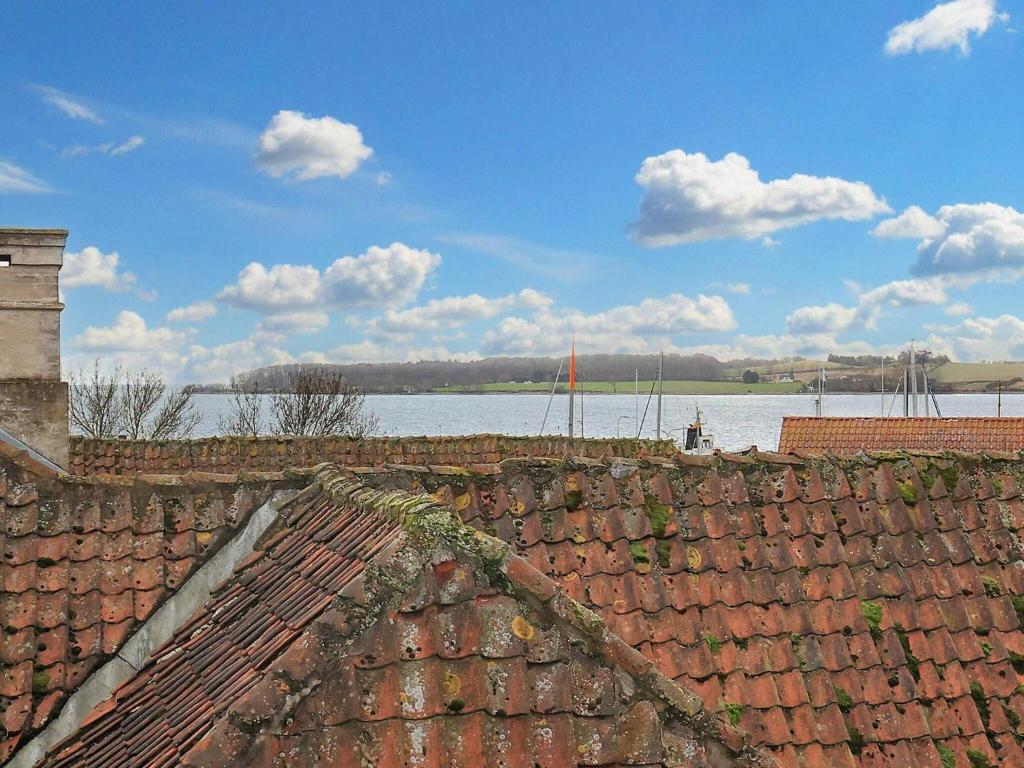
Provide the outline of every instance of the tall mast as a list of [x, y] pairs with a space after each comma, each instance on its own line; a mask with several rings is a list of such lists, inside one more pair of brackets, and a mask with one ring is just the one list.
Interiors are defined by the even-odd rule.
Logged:
[[639, 430], [639, 387], [638, 383], [639, 379], [639, 370], [638, 367], [635, 371], [635, 412], [634, 423]]
[[658, 374], [658, 383], [659, 387], [658, 392], [656, 420], [656, 429], [657, 439], [661, 439], [662, 409], [663, 381], [664, 353], [662, 352], [660, 356]]
[[568, 432], [571, 439], [574, 435], [574, 405], [576, 382], [576, 367], [575, 344], [573, 337], [572, 345], [569, 372], [569, 402], [568, 425]]
[[881, 409], [882, 407], [881, 415], [885, 417], [885, 369], [884, 360], [885, 356], [883, 351], [881, 359]]
[[916, 363], [916, 356], [914, 340], [911, 340], [910, 347], [910, 372], [911, 378], [912, 408], [912, 414], [914, 417], [918, 416], [918, 387]]

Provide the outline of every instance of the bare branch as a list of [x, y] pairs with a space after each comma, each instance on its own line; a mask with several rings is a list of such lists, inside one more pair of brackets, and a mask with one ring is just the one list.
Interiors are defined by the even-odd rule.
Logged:
[[110, 376], [103, 376], [100, 371], [99, 360], [95, 360], [91, 373], [81, 370], [70, 376], [69, 399], [69, 419], [72, 426], [89, 437], [96, 438], [115, 436], [119, 433], [124, 418], [123, 405], [119, 390], [119, 381], [122, 374], [120, 368], [116, 368]]
[[262, 401], [255, 379], [249, 379], [239, 386], [233, 395], [229, 412], [220, 416], [218, 420], [218, 429], [221, 434], [241, 436], [257, 436], [263, 432]]
[[372, 433], [378, 425], [376, 416], [365, 411], [365, 396], [358, 390], [348, 385], [343, 377], [321, 366], [299, 368], [290, 372], [288, 390], [274, 392], [271, 396], [271, 413], [274, 432], [278, 434], [297, 435], [316, 435], [329, 434], [361, 437]]
[[201, 414], [196, 407], [194, 401], [195, 392], [193, 386], [187, 386], [179, 390], [171, 390], [164, 399], [162, 405], [155, 415], [149, 428], [147, 436], [151, 439], [167, 439], [189, 437], [201, 419]]
[[169, 390], [159, 375], [150, 371], [125, 371], [117, 366], [109, 376], [101, 375], [98, 359], [89, 375], [82, 371], [70, 376], [69, 421], [74, 428], [90, 437], [99, 438], [125, 436], [131, 439], [164, 439], [189, 436], [202, 417], [194, 405], [194, 391], [191, 386], [180, 390]]
[[127, 437], [134, 440], [144, 439], [149, 436], [149, 418], [162, 399], [166, 388], [164, 383], [156, 373], [144, 371], [125, 371], [121, 388], [123, 420], [123, 428]]

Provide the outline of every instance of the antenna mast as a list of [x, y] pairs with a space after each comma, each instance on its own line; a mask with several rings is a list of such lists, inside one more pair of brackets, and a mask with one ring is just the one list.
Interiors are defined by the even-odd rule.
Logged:
[[568, 429], [570, 438], [574, 437], [574, 405], [576, 382], [576, 368], [575, 343], [573, 338], [571, 353], [569, 373], [569, 400]]
[[657, 439], [661, 439], [662, 409], [663, 381], [664, 353], [661, 351], [660, 356], [658, 374], [658, 396], [657, 403], [656, 426]]
[[913, 338], [910, 343], [910, 367], [912, 399], [912, 416], [918, 417], [918, 386], [916, 364], [916, 354]]

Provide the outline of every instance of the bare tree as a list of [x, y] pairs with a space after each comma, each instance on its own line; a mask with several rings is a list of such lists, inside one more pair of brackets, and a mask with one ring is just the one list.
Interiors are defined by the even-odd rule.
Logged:
[[190, 385], [177, 390], [170, 390], [163, 399], [150, 424], [148, 436], [151, 439], [167, 439], [190, 436], [202, 418], [201, 414], [196, 407], [194, 402], [195, 388]]
[[[256, 379], [245, 380], [233, 393], [230, 410], [218, 418], [218, 429], [221, 434], [241, 436], [256, 436], [262, 433], [263, 427], [262, 403]], [[233, 385], [238, 383], [233, 380]]]
[[348, 385], [343, 376], [323, 366], [294, 368], [289, 374], [287, 390], [273, 392], [270, 403], [273, 431], [278, 434], [295, 435], [316, 435], [331, 434], [361, 437], [372, 433], [377, 427], [377, 417], [365, 410], [365, 396], [358, 390]]
[[166, 387], [162, 379], [153, 372], [144, 370], [139, 372], [129, 371], [125, 373], [121, 382], [122, 416], [122, 432], [129, 438], [135, 440], [143, 439], [148, 436], [149, 428], [148, 420], [150, 415], [157, 407], [163, 397]]
[[69, 419], [72, 426], [88, 437], [96, 438], [116, 435], [123, 421], [123, 406], [118, 383], [123, 374], [119, 367], [114, 369], [110, 376], [101, 375], [98, 359], [89, 374], [82, 370], [70, 375], [69, 398]]
[[91, 437], [111, 437], [124, 435], [131, 439], [167, 439], [190, 436], [202, 417], [194, 404], [194, 388], [169, 389], [160, 376], [152, 371], [127, 371], [117, 366], [108, 377], [101, 374], [98, 359], [94, 364], [91, 374], [80, 372], [71, 376], [69, 415], [72, 426]]

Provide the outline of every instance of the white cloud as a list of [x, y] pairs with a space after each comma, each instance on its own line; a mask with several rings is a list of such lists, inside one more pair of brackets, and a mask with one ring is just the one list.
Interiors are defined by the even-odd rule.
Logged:
[[329, 317], [327, 313], [319, 311], [295, 311], [272, 315], [260, 321], [256, 327], [253, 335], [277, 340], [293, 334], [305, 334], [318, 332], [326, 328], [329, 323]]
[[335, 363], [386, 362], [417, 362], [425, 360], [436, 361], [453, 361], [462, 362], [479, 359], [480, 355], [476, 351], [454, 352], [442, 346], [400, 347], [382, 344], [369, 340], [339, 345], [324, 353], [304, 356], [310, 362]]
[[165, 317], [165, 322], [179, 322], [194, 323], [201, 322], [216, 316], [217, 312], [217, 307], [213, 302], [207, 301], [194, 303], [183, 307], [175, 308], [169, 311]]
[[103, 125], [103, 119], [93, 110], [74, 97], [55, 88], [40, 85], [34, 88], [44, 102], [56, 108], [71, 118]]
[[282, 110], [277, 113], [260, 136], [256, 160], [257, 166], [270, 176], [278, 178], [291, 175], [300, 182], [326, 176], [347, 177], [372, 155], [373, 150], [364, 144], [362, 135], [357, 126], [341, 122], [331, 117], [311, 118], [297, 111]]
[[195, 383], [204, 383], [227, 382], [234, 375], [260, 367], [292, 363], [297, 361], [289, 352], [253, 339], [247, 339], [209, 347], [194, 345], [187, 350], [187, 356], [183, 363], [183, 378]]
[[528, 288], [502, 297], [488, 298], [475, 294], [434, 299], [424, 305], [403, 310], [389, 310], [365, 323], [366, 329], [372, 334], [388, 336], [399, 336], [448, 328], [455, 328], [472, 321], [486, 319], [514, 309], [540, 310], [549, 308], [554, 302], [551, 298], [533, 289]]
[[749, 295], [751, 292], [751, 288], [749, 284], [744, 282], [732, 282], [730, 283], [725, 283], [723, 286], [725, 290], [731, 293], [745, 295]]
[[49, 185], [26, 170], [8, 161], [0, 160], [0, 194], [31, 194], [48, 193], [53, 191]]
[[874, 233], [881, 237], [905, 237], [919, 239], [917, 261], [912, 268], [913, 273], [921, 275], [938, 275], [956, 273], [989, 273], [1005, 270], [1019, 270], [1024, 267], [1024, 215], [1013, 208], [992, 203], [946, 205], [941, 207], [933, 217], [921, 212], [912, 214], [916, 222], [913, 226], [904, 226], [899, 222], [910, 213], [911, 208], [895, 219], [881, 222]]
[[89, 246], [78, 252], [66, 252], [60, 274], [60, 285], [62, 289], [92, 286], [100, 287], [112, 292], [125, 292], [135, 288], [136, 279], [134, 273], [121, 271], [120, 258], [118, 252], [102, 253], [97, 247]]
[[763, 182], [744, 156], [731, 152], [719, 161], [711, 161], [702, 153], [689, 154], [676, 148], [661, 155], [646, 158], [634, 180], [646, 190], [640, 204], [640, 218], [631, 227], [634, 237], [645, 246], [654, 247], [726, 238], [756, 239], [780, 230], [820, 220], [863, 220], [891, 210], [865, 183], [848, 181], [838, 178], [795, 174], [789, 178]]
[[960, 360], [969, 361], [988, 360], [992, 361], [1017, 360], [1024, 358], [1024, 320], [1012, 315], [1004, 314], [996, 318], [976, 317], [966, 319], [957, 325], [940, 327], [927, 340], [927, 344], [935, 351], [940, 351]]
[[576, 310], [561, 309], [556, 313], [547, 310], [538, 312], [532, 320], [516, 317], [506, 317], [482, 336], [483, 351], [488, 354], [511, 355], [543, 355], [564, 353], [575, 335], [578, 350], [598, 353], [633, 352], [647, 352], [670, 347], [672, 338], [680, 334], [699, 331], [716, 332], [731, 330], [737, 325], [731, 309], [723, 297], [699, 295], [695, 300], [677, 293], [663, 298], [648, 298], [635, 305], [623, 305], [593, 314], [586, 314]]
[[161, 327], [150, 329], [140, 315], [132, 311], [124, 310], [119, 313], [114, 323], [109, 326], [90, 326], [73, 338], [73, 345], [78, 349], [98, 352], [143, 351], [162, 349], [173, 350], [181, 347], [190, 335], [186, 332]]
[[902, 308], [913, 306], [943, 304], [948, 300], [948, 296], [939, 281], [931, 280], [908, 279], [892, 281], [876, 288], [860, 294], [859, 299], [861, 307], [879, 307]]
[[441, 257], [424, 250], [413, 249], [401, 243], [394, 243], [386, 247], [373, 246], [357, 257], [346, 256], [336, 260], [321, 273], [316, 267], [278, 264], [269, 269], [257, 262], [251, 263], [240, 272], [236, 283], [226, 287], [218, 294], [218, 298], [237, 307], [252, 309], [268, 314], [279, 314], [282, 310], [333, 307], [356, 308], [406, 304], [417, 296], [428, 277], [441, 263]]
[[956, 302], [946, 307], [945, 314], [952, 316], [962, 316], [970, 314], [974, 311], [971, 305], [964, 302]]
[[900, 309], [918, 306], [947, 304], [949, 298], [941, 281], [934, 279], [913, 279], [892, 281], [870, 290], [864, 290], [856, 283], [848, 281], [848, 285], [857, 295], [857, 304], [850, 307], [835, 303], [819, 306], [805, 306], [792, 311], [786, 320], [787, 331], [792, 334], [841, 333], [855, 328], [874, 329], [879, 318], [886, 309]]
[[836, 303], [830, 303], [823, 306], [806, 306], [798, 308], [788, 315], [786, 319], [786, 329], [793, 334], [808, 334], [829, 332], [836, 333], [844, 331], [850, 328], [856, 318], [857, 308], [846, 307]]
[[874, 229], [873, 233], [876, 237], [893, 239], [898, 238], [919, 238], [926, 239], [941, 236], [945, 230], [945, 226], [933, 218], [917, 205], [907, 207], [899, 216], [881, 221]]
[[998, 12], [996, 0], [951, 0], [950, 2], [940, 3], [922, 16], [899, 24], [889, 31], [885, 49], [887, 55], [897, 55], [934, 50], [946, 50], [957, 48], [962, 56], [970, 53], [969, 41], [972, 34], [979, 37], [985, 34], [995, 22], [1008, 20], [1008, 14]]
[[140, 148], [146, 142], [142, 136], [136, 135], [119, 144], [112, 142], [96, 145], [76, 145], [68, 147], [61, 151], [61, 156], [67, 158], [79, 157], [94, 154], [116, 156], [126, 154]]
[[141, 147], [145, 143], [145, 139], [142, 136], [134, 135], [122, 143], [114, 147], [110, 150], [110, 154], [115, 156], [125, 154], [133, 151]]
[[381, 187], [389, 186], [393, 181], [393, 176], [390, 172], [382, 171], [375, 176], [375, 183]]

